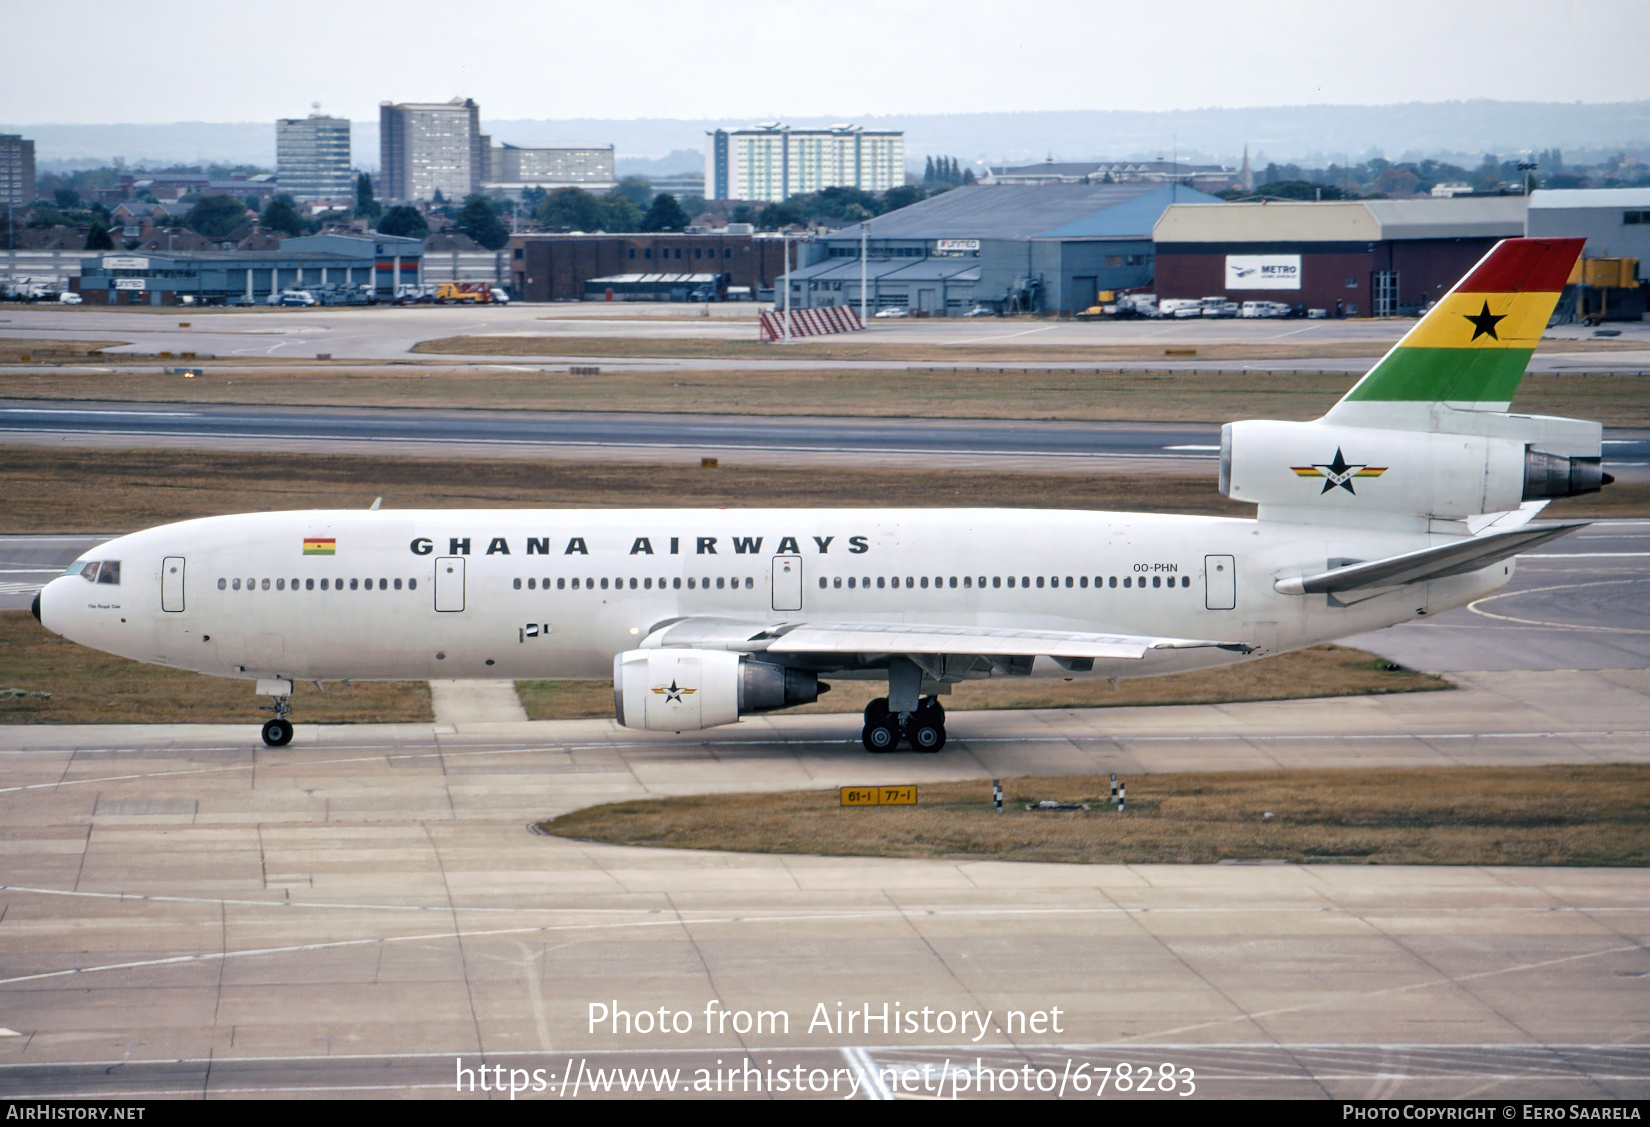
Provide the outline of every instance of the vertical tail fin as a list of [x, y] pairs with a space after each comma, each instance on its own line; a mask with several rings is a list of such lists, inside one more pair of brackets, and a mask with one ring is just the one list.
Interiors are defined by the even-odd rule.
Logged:
[[1416, 426], [1416, 408], [1440, 404], [1459, 410], [1502, 412], [1508, 409], [1536, 345], [1573, 270], [1585, 240], [1572, 238], [1511, 238], [1500, 242], [1447, 294], [1324, 416], [1326, 421], [1357, 426]]

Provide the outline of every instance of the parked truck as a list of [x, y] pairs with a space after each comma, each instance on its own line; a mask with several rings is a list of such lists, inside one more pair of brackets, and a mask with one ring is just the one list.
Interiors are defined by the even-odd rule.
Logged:
[[486, 304], [493, 302], [493, 293], [491, 284], [484, 281], [449, 281], [438, 284], [435, 301], [442, 304], [457, 303]]

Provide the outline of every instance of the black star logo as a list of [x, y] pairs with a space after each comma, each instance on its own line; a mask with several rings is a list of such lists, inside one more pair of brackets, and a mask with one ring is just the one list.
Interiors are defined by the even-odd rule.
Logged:
[[1498, 341], [1499, 339], [1496, 327], [1499, 321], [1505, 319], [1507, 315], [1495, 315], [1491, 314], [1485, 299], [1480, 315], [1463, 315], [1474, 327], [1474, 332], [1471, 340], [1476, 341], [1480, 336], [1487, 335]]
[[653, 688], [653, 693], [665, 695], [667, 703], [672, 702], [682, 702], [683, 694], [691, 694], [697, 691], [690, 688], [680, 687], [673, 680], [668, 688]]
[[1326, 479], [1320, 495], [1338, 486], [1355, 495], [1352, 479], [1360, 469], [1365, 467], [1361, 464], [1351, 464], [1346, 462], [1342, 450], [1338, 446], [1334, 460], [1327, 464], [1314, 464], [1314, 468], [1323, 472]]

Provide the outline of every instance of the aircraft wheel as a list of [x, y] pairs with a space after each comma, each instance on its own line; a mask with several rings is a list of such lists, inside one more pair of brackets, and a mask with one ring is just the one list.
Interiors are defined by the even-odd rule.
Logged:
[[894, 722], [886, 719], [880, 722], [867, 724], [862, 731], [862, 742], [866, 750], [875, 753], [883, 753], [892, 752], [897, 747], [900, 737], [899, 729]]
[[943, 727], [945, 716], [944, 708], [936, 697], [930, 696], [922, 699], [918, 704], [917, 715], [922, 716]]
[[886, 698], [875, 698], [868, 703], [864, 711], [864, 721], [867, 726], [886, 720], [889, 715], [888, 702]]
[[919, 752], [932, 753], [940, 751], [945, 746], [946, 736], [944, 725], [929, 714], [919, 711], [913, 715], [907, 724], [905, 735], [912, 747]]
[[262, 732], [263, 741], [269, 746], [274, 747], [286, 746], [292, 739], [294, 730], [292, 724], [284, 718], [276, 718], [268, 721], [263, 725]]

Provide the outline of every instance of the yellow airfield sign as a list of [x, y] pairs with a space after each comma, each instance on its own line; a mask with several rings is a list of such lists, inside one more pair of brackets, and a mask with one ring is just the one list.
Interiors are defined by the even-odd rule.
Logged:
[[844, 807], [851, 806], [916, 805], [918, 801], [917, 787], [913, 785], [842, 787], [840, 791], [840, 805]]

